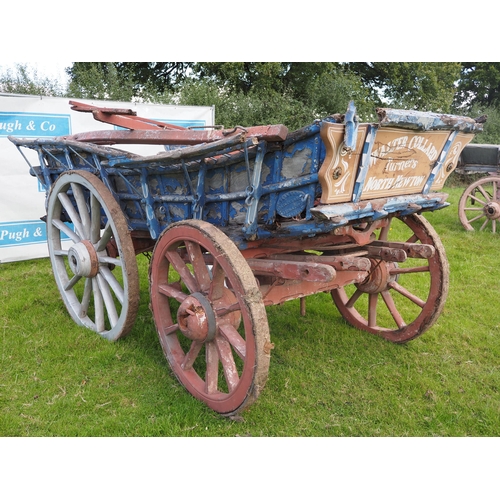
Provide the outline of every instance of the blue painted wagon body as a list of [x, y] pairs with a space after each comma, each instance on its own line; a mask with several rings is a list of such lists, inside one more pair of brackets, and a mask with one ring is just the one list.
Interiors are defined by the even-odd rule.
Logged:
[[[177, 378], [195, 396], [220, 413], [228, 415], [239, 412], [258, 396], [267, 377], [271, 347], [264, 306], [301, 298], [301, 313], [305, 313], [304, 296], [329, 291], [342, 316], [352, 325], [398, 343], [406, 342], [426, 331], [440, 315], [448, 287], [448, 264], [438, 236], [420, 213], [447, 207], [446, 194], [439, 191], [456, 165], [462, 149], [482, 127], [471, 118], [387, 109], [377, 109], [378, 122], [359, 124], [352, 102], [345, 115], [333, 115], [291, 133], [283, 126], [240, 127], [230, 130], [189, 130], [156, 123], [130, 120], [131, 111], [94, 108], [73, 103], [81, 111], [94, 112], [95, 118], [125, 126], [127, 130], [101, 131], [54, 139], [12, 139], [30, 165], [30, 170], [47, 189], [47, 229], [49, 250], [57, 283], [68, 310], [77, 322], [112, 340], [131, 330], [138, 304], [138, 281], [134, 255], [151, 250], [150, 281], [151, 308], [164, 352]], [[145, 157], [110, 146], [117, 144], [160, 144], [165, 150]], [[37, 151], [38, 165], [24, 153], [25, 148]], [[418, 282], [415, 290], [405, 280], [412, 278]]]

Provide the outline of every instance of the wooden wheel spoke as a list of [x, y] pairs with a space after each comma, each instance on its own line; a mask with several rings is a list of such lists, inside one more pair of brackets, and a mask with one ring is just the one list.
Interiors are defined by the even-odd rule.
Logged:
[[[484, 190], [483, 186], [479, 185], [477, 188], [483, 195], [485, 200], [488, 202], [492, 201], [491, 200], [491, 195]], [[470, 196], [481, 203], [484, 203], [474, 196]]]
[[244, 360], [246, 355], [246, 343], [237, 330], [230, 324], [220, 325], [219, 329], [221, 333], [225, 338], [232, 346], [240, 358]]
[[208, 295], [209, 299], [213, 301], [220, 299], [223, 295], [223, 291], [225, 284], [226, 275], [219, 263], [215, 261], [212, 268], [212, 279]]
[[160, 284], [158, 287], [158, 291], [165, 296], [173, 298], [180, 303], [184, 301], [188, 296], [188, 295], [183, 292], [178, 288], [170, 284]]
[[205, 292], [210, 288], [211, 282], [211, 278], [207, 267], [205, 263], [203, 255], [199, 244], [190, 241], [185, 242], [188, 257], [193, 267], [194, 274], [199, 284], [200, 289]]
[[100, 237], [101, 221], [101, 205], [95, 196], [92, 193], [90, 201], [91, 218], [90, 225], [90, 239], [91, 243], [95, 245], [99, 241]]
[[482, 213], [477, 216], [472, 218], [468, 220], [469, 223], [474, 222], [474, 221], [482, 219], [482, 218], [486, 216], [484, 214], [481, 210]]
[[241, 310], [241, 305], [237, 302], [233, 303], [228, 306], [223, 305], [223, 306], [214, 307], [214, 312], [218, 315], [216, 316], [220, 318], [232, 312], [239, 311]]
[[394, 282], [389, 283], [389, 287], [397, 292], [407, 298], [422, 309], [425, 305], [427, 303], [409, 291], [398, 283], [394, 281]]
[[479, 230], [482, 231], [485, 229], [489, 222], [489, 220], [487, 217], [486, 220], [484, 222], [481, 226]]
[[[181, 364], [181, 368], [184, 370], [188, 370], [192, 368], [194, 363], [198, 356], [203, 345], [201, 342], [193, 341], [190, 347]], [[176, 324], [171, 326], [177, 326]]]
[[64, 287], [65, 292], [66, 291], [70, 290], [81, 280], [82, 276], [78, 275], [74, 275], [68, 282]]
[[85, 233], [82, 222], [80, 216], [75, 208], [66, 192], [62, 192], [57, 195], [60, 201], [67, 214], [74, 226], [76, 232], [81, 238], [85, 238]]
[[470, 199], [475, 201], [479, 203], [484, 206], [488, 203], [489, 200], [486, 197], [486, 201], [483, 200], [471, 194], [470, 193], [468, 197], [470, 198]]
[[96, 331], [99, 333], [105, 330], [104, 313], [104, 307], [102, 294], [97, 282], [96, 278], [92, 278], [92, 287], [94, 299], [95, 318], [95, 322], [94, 320]]
[[196, 279], [191, 272], [182, 258], [177, 251], [177, 249], [172, 250], [167, 250], [166, 257], [172, 265], [174, 269], [180, 276], [182, 280], [185, 284], [191, 293], [197, 292], [201, 291], [198, 283]]
[[89, 306], [92, 294], [92, 278], [91, 280], [90, 278], [85, 280], [84, 290], [82, 298], [81, 305], [79, 313], [79, 317], [83, 318], [83, 317], [87, 316]]
[[167, 336], [177, 332], [179, 328], [179, 327], [178, 323], [175, 323], [171, 325], [167, 327], [167, 326], [163, 328], [162, 333]]
[[356, 302], [363, 294], [363, 293], [361, 290], [357, 289], [356, 290], [349, 300], [347, 301], [346, 306], [348, 308], [352, 308]]
[[477, 211], [483, 213], [483, 209], [484, 210], [482, 207], [464, 207], [464, 210], [467, 211]]
[[102, 255], [101, 254], [98, 258], [98, 260], [100, 265], [112, 265], [116, 267], [122, 267], [123, 264], [121, 259]]
[[77, 243], [81, 241], [81, 240], [80, 236], [75, 233], [72, 229], [60, 220], [58, 219], [53, 219], [51, 222], [52, 225], [64, 234], [70, 238], [73, 243]]
[[96, 251], [99, 252], [104, 250], [111, 239], [113, 235], [113, 230], [108, 220], [108, 223], [105, 228], [100, 239], [98, 241], [95, 247]]
[[108, 267], [101, 266], [99, 272], [109, 285], [113, 291], [120, 304], [124, 304], [124, 290], [122, 286]]
[[377, 324], [377, 312], [378, 294], [369, 294], [368, 299], [368, 325], [371, 327], [375, 327]]
[[215, 338], [215, 341], [227, 384], [230, 392], [234, 390], [239, 382], [239, 376], [232, 352], [230, 344], [225, 338], [219, 336]]
[[78, 211], [82, 225], [83, 236], [86, 240], [90, 238], [90, 234], [91, 226], [89, 210], [84, 195], [82, 186], [76, 183], [71, 183], [72, 192], [76, 202]]
[[399, 312], [389, 291], [385, 291], [381, 292], [382, 297], [389, 311], [396, 323], [399, 328], [403, 328], [406, 324]]
[[205, 345], [206, 355], [206, 362], [205, 385], [205, 391], [209, 394], [215, 394], [218, 390], [218, 380], [219, 358], [218, 350], [214, 342], [210, 342]]
[[111, 291], [111, 289], [107, 281], [103, 278], [101, 274], [97, 274], [96, 278], [103, 300], [105, 306], [105, 310], [112, 327], [116, 325], [119, 316], [117, 312], [116, 306]]

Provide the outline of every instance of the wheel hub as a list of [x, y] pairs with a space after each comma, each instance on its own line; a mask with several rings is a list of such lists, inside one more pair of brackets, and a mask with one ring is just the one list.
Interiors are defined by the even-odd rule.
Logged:
[[99, 265], [97, 253], [89, 240], [83, 240], [71, 247], [68, 252], [68, 262], [71, 269], [75, 275], [90, 278], [95, 277], [99, 270]]
[[365, 281], [357, 285], [357, 287], [361, 292], [372, 294], [379, 293], [388, 289], [388, 284], [391, 282], [396, 280], [397, 275], [389, 273], [391, 270], [397, 268], [397, 264], [392, 262], [387, 262], [370, 259], [371, 263], [371, 271]]
[[498, 219], [500, 216], [500, 204], [495, 202], [489, 202], [484, 208], [484, 212], [486, 216], [490, 219]]
[[192, 340], [200, 342], [209, 342], [215, 337], [216, 327], [216, 321], [215, 314], [209, 301], [203, 294], [196, 292], [186, 298], [180, 305], [177, 314], [177, 322], [180, 330], [184, 336]]

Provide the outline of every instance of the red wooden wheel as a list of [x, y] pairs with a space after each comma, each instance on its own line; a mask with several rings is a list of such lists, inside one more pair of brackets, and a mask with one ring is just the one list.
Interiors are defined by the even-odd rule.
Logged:
[[150, 266], [150, 286], [152, 311], [163, 350], [173, 372], [190, 393], [221, 414], [228, 415], [237, 413], [254, 401], [264, 386], [267, 379], [270, 357], [269, 332], [265, 308], [254, 276], [246, 261], [232, 241], [219, 229], [205, 221], [187, 220], [172, 225], [162, 234], [154, 249]]
[[473, 230], [497, 232], [497, 221], [500, 217], [500, 177], [496, 176], [490, 176], [478, 180], [466, 188], [461, 197], [459, 203], [459, 217], [462, 224], [466, 230], [471, 231]]
[[371, 257], [371, 273], [363, 283], [351, 285], [332, 291], [332, 297], [343, 317], [353, 326], [383, 337], [395, 343], [404, 343], [420, 335], [432, 326], [441, 313], [447, 296], [449, 283], [449, 267], [445, 252], [439, 237], [430, 224], [423, 216], [411, 215], [406, 217], [390, 219], [388, 225], [380, 229], [378, 239], [382, 241], [396, 241], [427, 244], [434, 247], [434, 254], [428, 258], [408, 258], [404, 263], [388, 262]]

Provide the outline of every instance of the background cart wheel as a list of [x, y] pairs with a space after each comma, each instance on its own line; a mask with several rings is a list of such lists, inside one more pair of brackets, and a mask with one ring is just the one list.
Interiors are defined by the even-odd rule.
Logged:
[[136, 317], [139, 301], [139, 280], [135, 253], [124, 215], [111, 193], [97, 177], [86, 171], [70, 171], [60, 175], [49, 193], [47, 211], [47, 237], [49, 253], [56, 282], [67, 309], [75, 322], [93, 330], [106, 339], [115, 340], [125, 335], [132, 327]]
[[150, 290], [152, 311], [163, 350], [175, 375], [191, 394], [219, 413], [229, 415], [238, 412], [255, 400], [266, 382], [269, 368], [270, 354], [269, 332], [265, 308], [255, 278], [246, 261], [234, 243], [221, 231], [207, 222], [196, 220], [187, 220], [170, 226], [161, 236], [154, 249], [150, 267]]
[[459, 217], [462, 224], [466, 230], [471, 231], [473, 230], [497, 232], [497, 222], [500, 217], [500, 177], [496, 176], [489, 176], [478, 180], [465, 189], [459, 201]]
[[431, 245], [435, 250], [430, 258], [410, 258], [402, 263], [388, 262], [375, 258], [371, 258], [371, 271], [367, 279], [362, 283], [332, 290], [332, 297], [343, 317], [353, 326], [381, 336], [395, 343], [404, 343], [418, 336], [432, 326], [442, 311], [448, 291], [449, 281], [449, 267], [444, 249], [438, 236], [428, 221], [423, 217], [416, 214], [401, 218], [388, 219], [388, 225], [380, 229], [378, 239], [382, 241], [403, 241]]

